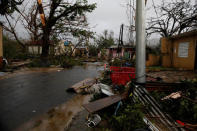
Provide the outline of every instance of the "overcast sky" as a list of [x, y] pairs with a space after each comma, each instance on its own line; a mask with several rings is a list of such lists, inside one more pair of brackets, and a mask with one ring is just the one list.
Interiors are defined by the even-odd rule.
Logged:
[[[88, 0], [90, 4], [91, 3], [95, 3], [97, 4], [97, 8], [91, 13], [87, 15], [88, 17], [88, 21], [90, 24], [91, 29], [92, 27], [92, 31], [96, 32], [98, 34], [102, 34], [102, 33], [105, 29], [110, 30], [112, 30], [114, 33], [116, 38], [118, 38], [119, 34], [120, 26], [122, 23], [126, 25], [129, 25], [129, 22], [127, 16], [126, 9], [127, 11], [126, 5], [129, 0]], [[147, 19], [151, 17], [149, 16], [154, 16], [155, 14], [152, 7], [152, 1], [154, 1], [156, 5], [160, 4], [161, 2], [161, 0], [148, 0], [148, 3], [146, 7], [147, 11], [146, 13], [146, 17]], [[21, 36], [25, 36], [25, 33], [19, 29], [18, 31], [20, 32]], [[176, 1], [174, 0], [164, 0], [167, 1]], [[192, 2], [197, 1], [197, 0], [191, 0]], [[25, 0], [28, 1], [32, 1], [30, 0]], [[42, 1], [46, 1], [48, 0], [44, 0]]]
[[[105, 30], [103, 29], [113, 30], [115, 34], [115, 38], [119, 36], [120, 25], [123, 23], [127, 25], [129, 24], [126, 12], [126, 3], [130, 0], [89, 0], [89, 3], [97, 3], [97, 8], [90, 14], [88, 14], [88, 20], [90, 24], [91, 27], [95, 27], [92, 30], [100, 34]], [[161, 0], [148, 0], [148, 2], [146, 8], [147, 9], [146, 16], [147, 19], [155, 15], [153, 8], [151, 8], [152, 6], [152, 1], [154, 1], [156, 5], [160, 4], [161, 2]], [[191, 0], [192, 2], [193, 4], [195, 0]], [[170, 0], [171, 1], [176, 1], [174, 0]], [[165, 0], [165, 1], [169, 1], [169, 0]], [[184, 0], [186, 1], [188, 0]], [[154, 37], [156, 37], [155, 35]]]
[[[106, 29], [114, 31], [116, 37], [118, 37], [120, 28], [120, 26], [122, 23], [126, 25], [129, 25], [129, 22], [127, 16], [126, 9], [127, 11], [126, 4], [128, 0], [89, 0], [90, 3], [97, 3], [97, 7], [92, 13], [88, 15], [88, 20], [91, 26], [91, 27], [95, 27], [92, 29], [99, 34], [100, 34]], [[149, 8], [151, 4], [151, 3], [149, 2], [153, 0], [149, 0], [148, 4], [147, 9]], [[155, 3], [159, 4], [158, 0], [155, 0]], [[148, 11], [151, 12], [153, 11]], [[148, 17], [151, 15], [147, 16]]]

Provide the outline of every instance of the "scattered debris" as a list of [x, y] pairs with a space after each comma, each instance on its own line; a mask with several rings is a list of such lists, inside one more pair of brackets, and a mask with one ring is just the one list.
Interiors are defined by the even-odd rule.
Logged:
[[177, 99], [181, 97], [181, 93], [183, 92], [179, 91], [178, 92], [172, 93], [169, 95], [161, 99], [162, 100], [171, 99], [169, 98], [176, 99]]
[[101, 92], [106, 95], [109, 96], [115, 95], [113, 94], [115, 93], [111, 93], [113, 92], [105, 89], [101, 89]]
[[179, 120], [176, 120], [176, 122], [187, 129], [187, 130], [196, 131], [197, 127], [197, 123], [196, 125], [183, 122]]
[[[154, 124], [154, 125], [159, 127], [160, 129], [158, 130], [165, 130], [169, 131], [174, 130], [172, 131], [184, 130], [178, 126], [178, 122], [177, 124], [168, 114], [162, 112], [161, 107], [156, 101], [148, 92], [144, 87], [138, 86], [140, 87], [136, 87], [134, 91], [134, 95], [133, 99], [134, 101], [138, 100], [144, 104], [144, 105], [148, 105], [149, 106], [149, 110], [148, 108], [147, 112], [150, 117], [148, 118], [151, 122], [151, 120], [155, 121]], [[156, 118], [156, 122], [155, 120]], [[158, 117], [155, 117], [156, 116]]]
[[92, 128], [99, 124], [101, 120], [101, 117], [97, 114], [92, 114], [94, 115], [90, 115], [86, 124], [87, 124], [88, 127]]
[[84, 88], [89, 88], [90, 87], [96, 83], [96, 79], [90, 78], [88, 78], [75, 84], [71, 87], [70, 88], [74, 90], [76, 93], [80, 93], [84, 91], [86, 89]]
[[118, 102], [114, 115], [116, 116], [118, 110], [123, 103], [122, 102], [121, 100], [120, 102]]
[[95, 84], [93, 85], [89, 88], [87, 88], [86, 87], [85, 92], [92, 94], [93, 93], [100, 93], [101, 92], [101, 88], [100, 88], [99, 84]]
[[101, 89], [101, 92], [106, 95], [109, 96], [115, 95], [114, 94], [111, 87], [107, 85], [100, 83], [99, 85]]
[[144, 117], [143, 120], [146, 124], [147, 126], [148, 124], [148, 128], [152, 130], [150, 131], [159, 131], [159, 130], [148, 118]]

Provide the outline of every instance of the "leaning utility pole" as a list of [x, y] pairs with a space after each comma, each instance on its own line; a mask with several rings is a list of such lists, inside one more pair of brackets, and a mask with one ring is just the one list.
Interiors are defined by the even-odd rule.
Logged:
[[138, 83], [142, 84], [146, 82], [146, 75], [145, 71], [146, 57], [146, 52], [145, 35], [145, 1], [143, 0], [137, 0], [136, 9], [136, 73], [137, 83]]
[[41, 21], [43, 28], [44, 28], [46, 24], [45, 21], [46, 21], [45, 18], [44, 12], [42, 4], [42, 0], [37, 0], [39, 10]]

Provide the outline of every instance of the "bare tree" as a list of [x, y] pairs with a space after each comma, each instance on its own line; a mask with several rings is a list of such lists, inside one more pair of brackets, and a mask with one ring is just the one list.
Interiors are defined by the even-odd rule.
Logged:
[[155, 33], [159, 33], [162, 37], [169, 37], [173, 35], [179, 34], [193, 29], [193, 27], [197, 26], [197, 7], [196, 9], [194, 5], [192, 5], [190, 0], [186, 1], [183, 0], [179, 1], [176, 0], [175, 2], [167, 2], [164, 0], [162, 0], [162, 4], [161, 5], [156, 7], [154, 1], [155, 0], [152, 0], [154, 9], [156, 14], [156, 17], [152, 17], [149, 21], [148, 23], [149, 27], [148, 26], [147, 30], [149, 34]]
[[24, 44], [20, 39], [17, 33], [16, 28], [19, 22], [20, 22], [21, 16], [22, 15], [18, 15], [19, 11], [20, 13], [24, 13], [25, 9], [24, 7], [24, 9], [20, 11], [18, 9], [16, 14], [16, 12], [13, 14], [6, 14], [8, 13], [4, 14], [4, 15], [7, 23], [4, 23], [3, 26], [4, 29], [12, 34], [16, 40], [21, 46], [24, 50], [25, 49], [25, 45]]
[[24, 10], [26, 10], [26, 12], [21, 12], [20, 10], [19, 14], [20, 14], [22, 18], [21, 17], [20, 22], [23, 26], [29, 35], [29, 36], [32, 42], [33, 41], [37, 41], [41, 39], [41, 22], [39, 18], [38, 20], [39, 14], [38, 7], [36, 2], [34, 3], [33, 3], [29, 9], [30, 10], [25, 9], [25, 8], [24, 6]]
[[28, 34], [28, 35], [31, 39], [31, 41], [35, 41], [40, 39], [41, 35], [41, 25], [39, 20], [37, 17], [39, 13], [38, 12], [37, 3], [35, 3], [32, 5], [29, 4], [30, 0], [25, 2], [27, 3], [25, 4], [20, 5], [20, 6], [17, 11], [12, 14], [5, 14], [6, 23], [3, 24], [4, 29], [13, 35], [16, 41], [20, 44], [23, 49], [25, 49], [25, 44], [19, 37], [19, 33], [17, 33], [18, 28], [16, 27], [20, 25]]

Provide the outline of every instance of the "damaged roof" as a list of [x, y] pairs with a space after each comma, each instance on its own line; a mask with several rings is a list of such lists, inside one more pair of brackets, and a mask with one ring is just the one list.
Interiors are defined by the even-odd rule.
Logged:
[[193, 36], [197, 35], [197, 29], [187, 32], [182, 33], [171, 37], [169, 38], [173, 39], [177, 39], [183, 37]]

